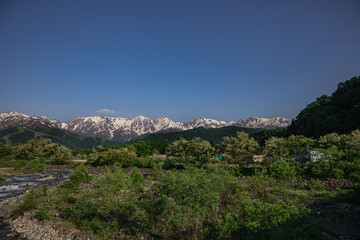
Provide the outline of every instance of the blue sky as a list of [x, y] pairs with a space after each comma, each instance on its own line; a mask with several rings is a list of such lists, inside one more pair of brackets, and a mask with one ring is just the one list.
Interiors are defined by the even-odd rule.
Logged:
[[185, 121], [199, 117], [207, 117], [222, 120], [235, 120], [252, 116], [257, 117], [281, 116], [293, 119], [308, 104], [323, 94], [332, 94], [338, 83], [360, 74], [360, 0], [334, 1], [329, 0], [319, 1], [209, 1], [147, 1], [133, 0], [129, 1], [87, 0], [24, 1], [0, 0], [0, 112], [15, 111], [33, 115], [44, 115], [64, 121], [76, 116], [86, 116], [99, 115], [99, 109], [108, 109], [112, 111], [108, 116], [131, 117], [142, 115], [152, 118], [165, 116], [177, 121]]

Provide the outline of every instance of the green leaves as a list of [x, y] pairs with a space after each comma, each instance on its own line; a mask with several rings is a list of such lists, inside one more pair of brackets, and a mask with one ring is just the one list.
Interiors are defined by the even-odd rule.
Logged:
[[215, 150], [210, 143], [197, 137], [190, 141], [184, 140], [186, 139], [181, 139], [172, 143], [172, 144], [168, 146], [167, 150], [167, 154], [176, 158], [180, 162], [184, 164], [193, 164], [197, 166], [202, 166], [209, 162]]
[[80, 165], [75, 168], [73, 173], [69, 176], [69, 180], [74, 183], [76, 184], [89, 182], [90, 181], [92, 180], [92, 177], [88, 172], [84, 165]]
[[232, 159], [236, 160], [240, 160], [242, 155], [254, 154], [259, 147], [259, 145], [257, 141], [247, 133], [243, 132], [237, 132], [237, 136], [235, 137], [225, 137], [222, 144], [224, 153], [232, 158]]
[[92, 164], [93, 166], [112, 165], [117, 164], [121, 166], [125, 165], [129, 166], [133, 166], [135, 164], [136, 160], [136, 153], [128, 148], [122, 148], [118, 149], [107, 149], [100, 152], [97, 158]]
[[354, 77], [349, 80], [338, 84], [337, 90], [330, 96], [323, 95], [314, 102], [310, 104], [303, 110], [299, 114], [296, 119], [289, 128], [292, 134], [301, 134], [310, 137], [318, 137], [325, 134], [333, 132], [342, 133], [348, 133], [352, 130], [358, 129], [360, 125], [360, 77]]
[[270, 175], [276, 178], [278, 178], [286, 180], [293, 181], [297, 179], [297, 173], [295, 168], [290, 166], [289, 163], [282, 159], [274, 163], [270, 168]]

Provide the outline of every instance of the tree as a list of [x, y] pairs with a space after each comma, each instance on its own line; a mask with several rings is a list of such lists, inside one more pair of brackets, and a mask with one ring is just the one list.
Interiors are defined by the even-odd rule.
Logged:
[[343, 144], [343, 142], [344, 136], [337, 133], [330, 133], [320, 137], [318, 140], [318, 146], [321, 148], [327, 149], [333, 146], [336, 146], [337, 148], [341, 148]]
[[289, 155], [289, 150], [286, 146], [286, 140], [287, 139], [283, 138], [272, 137], [265, 141], [265, 147], [263, 151], [263, 155], [268, 159], [274, 161], [274, 160], [278, 160], [285, 157]]
[[98, 157], [93, 164], [93, 165], [97, 166], [98, 165], [112, 165], [116, 164], [123, 165], [131, 165], [131, 163], [135, 162], [136, 158], [136, 153], [133, 151], [129, 150], [126, 148], [122, 148], [118, 149], [109, 149], [106, 151], [100, 153]]
[[308, 148], [314, 146], [315, 141], [313, 139], [305, 137], [302, 135], [292, 135], [287, 138], [286, 139], [285, 146], [291, 155], [292, 154], [296, 154], [300, 149], [300, 151], [304, 148]]
[[66, 162], [67, 161], [73, 159], [72, 153], [70, 152], [72, 151], [65, 147], [59, 147], [56, 152], [50, 159], [53, 164], [65, 164]]
[[194, 164], [200, 166], [209, 162], [215, 150], [210, 143], [200, 138], [195, 138], [190, 141], [186, 140], [182, 138], [179, 140], [174, 142], [168, 146], [167, 150], [167, 154], [174, 157], [179, 161], [185, 164]]
[[360, 77], [354, 77], [349, 80], [338, 84], [337, 90], [330, 96], [324, 95], [319, 98], [317, 98], [315, 102], [309, 104], [306, 108], [302, 110], [288, 129], [291, 134], [302, 134], [309, 137], [316, 137], [333, 132], [342, 133], [348, 133], [351, 131], [360, 127]]
[[349, 159], [353, 159], [356, 157], [360, 157], [360, 130], [358, 129], [353, 131], [352, 132], [344, 137], [345, 149], [345, 150], [347, 153]]
[[247, 133], [243, 132], [237, 132], [237, 133], [236, 137], [225, 137], [222, 144], [223, 146], [223, 150], [225, 154], [230, 156], [233, 159], [239, 161], [241, 158], [240, 154], [241, 155], [243, 155], [254, 154], [255, 152], [259, 147], [259, 145], [257, 141]]
[[270, 168], [270, 175], [276, 178], [289, 180], [292, 181], [296, 179], [297, 177], [297, 173], [295, 167], [290, 166], [289, 163], [282, 159], [274, 163]]
[[139, 157], [142, 157], [152, 155], [154, 151], [154, 148], [149, 144], [143, 141], [140, 141], [134, 144], [135, 149], [136, 147], [136, 152]]
[[183, 162], [185, 162], [187, 161], [186, 156], [187, 158], [187, 151], [186, 153], [188, 142], [188, 141], [183, 138], [182, 138], [179, 140], [175, 141], [167, 147], [166, 154], [170, 156], [172, 156]]
[[56, 155], [59, 150], [59, 145], [55, 143], [52, 143], [50, 139], [40, 139], [36, 140], [31, 140], [24, 144], [17, 144], [14, 148], [14, 150], [15, 158], [21, 160], [32, 160], [41, 158], [44, 159], [48, 159]]
[[196, 137], [198, 138], [195, 138], [189, 142], [188, 143], [187, 149], [187, 153], [191, 159], [191, 162], [198, 166], [201, 166], [209, 162], [214, 153], [215, 149], [209, 142], [201, 139], [202, 138]]

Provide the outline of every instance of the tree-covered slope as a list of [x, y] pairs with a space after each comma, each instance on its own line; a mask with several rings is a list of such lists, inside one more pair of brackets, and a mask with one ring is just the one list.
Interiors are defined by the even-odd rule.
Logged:
[[74, 133], [60, 129], [56, 128], [52, 128], [45, 126], [35, 126], [32, 128], [11, 128], [3, 130], [0, 130], [0, 143], [9, 145], [13, 145], [17, 143], [25, 143], [30, 140], [34, 139], [45, 138], [49, 139], [53, 142], [67, 147], [72, 149], [75, 148], [81, 148], [86, 149], [93, 148], [99, 145], [113, 145], [119, 143], [109, 141], [95, 137], [84, 137]]
[[170, 143], [183, 138], [187, 140], [191, 140], [195, 138], [195, 137], [199, 137], [204, 140], [211, 142], [213, 144], [218, 144], [222, 142], [222, 138], [226, 136], [236, 136], [236, 132], [243, 131], [249, 133], [254, 133], [260, 131], [260, 129], [243, 128], [239, 127], [231, 126], [226, 127], [218, 128], [205, 128], [201, 127], [189, 130], [177, 132], [161, 133], [157, 133], [151, 134], [139, 140], [147, 142]]
[[342, 133], [348, 133], [352, 130], [360, 128], [360, 77], [354, 77], [349, 80], [338, 84], [337, 90], [330, 96], [324, 95], [319, 98], [314, 102], [310, 104], [303, 110], [299, 114], [289, 127], [289, 134], [301, 134], [310, 137], [318, 137], [325, 134], [333, 132]]

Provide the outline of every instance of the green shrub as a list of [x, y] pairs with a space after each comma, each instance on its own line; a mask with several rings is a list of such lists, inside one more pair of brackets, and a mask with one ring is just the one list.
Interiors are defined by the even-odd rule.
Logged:
[[218, 207], [220, 203], [220, 194], [219, 190], [224, 189], [224, 184], [229, 184], [221, 181], [221, 177], [214, 173], [208, 174], [203, 169], [187, 168], [185, 171], [174, 174], [167, 174], [159, 181], [152, 185], [151, 191], [145, 195], [142, 204], [147, 216], [148, 228], [152, 229], [152, 233], [155, 238], [180, 238], [187, 239], [196, 236], [203, 236], [207, 234], [209, 230], [206, 226], [209, 220], [216, 218], [218, 211]]
[[329, 177], [332, 178], [339, 179], [343, 179], [344, 177], [344, 171], [341, 169], [337, 168], [333, 168], [333, 170], [332, 168], [328, 174]]
[[163, 170], [161, 165], [160, 164], [156, 164], [153, 168], [151, 173], [151, 177], [154, 179], [157, 179], [158, 180], [162, 178], [164, 174], [163, 175]]
[[48, 219], [50, 218], [49, 214], [49, 210], [48, 207], [42, 206], [44, 207], [42, 207], [38, 210], [34, 216], [37, 219], [41, 221], [46, 220], [44, 219]]
[[178, 167], [177, 162], [178, 161], [174, 158], [167, 157], [164, 162], [163, 168], [166, 169], [174, 169]]
[[128, 167], [130, 166], [134, 166], [136, 161], [136, 155], [135, 151], [132, 150], [127, 148], [122, 148], [118, 149], [110, 149], [104, 150], [106, 149], [99, 150], [98, 148], [99, 153], [94, 157], [97, 157], [95, 161], [91, 163], [94, 166], [101, 166], [108, 165], [110, 166], [115, 164], [119, 164], [120, 166], [124, 166]]
[[136, 168], [135, 168], [131, 171], [130, 176], [130, 177], [132, 181], [132, 185], [136, 190], [137, 191], [141, 191], [143, 188], [145, 184], [144, 178], [140, 170]]
[[310, 190], [315, 191], [324, 191], [325, 189], [325, 187], [320, 180], [316, 179], [311, 179], [309, 183], [308, 181], [308, 185], [310, 189]]
[[23, 203], [18, 206], [13, 211], [15, 215], [19, 215], [24, 213], [24, 212], [32, 210], [38, 208], [39, 205], [44, 197], [45, 197], [46, 191], [41, 188], [32, 188], [29, 193], [27, 193], [25, 197]]
[[356, 159], [353, 163], [351, 168], [348, 172], [348, 174], [349, 178], [350, 178], [356, 181], [360, 181], [360, 158], [358, 159]]
[[[303, 207], [301, 200], [298, 196], [289, 194], [287, 190], [288, 185], [277, 186], [275, 179], [267, 175], [266, 171], [258, 172], [250, 178], [248, 184], [239, 184], [229, 168], [223, 167], [210, 167], [203, 169], [188, 167], [180, 171], [168, 171], [163, 175], [160, 166], [154, 166], [152, 178], [145, 179], [137, 167], [126, 172], [119, 167], [106, 167], [102, 173], [91, 180], [86, 173], [84, 166], [79, 166], [74, 172], [67, 183], [77, 188], [59, 188], [56, 199], [49, 193], [45, 206], [56, 206], [60, 211], [62, 217], [69, 220], [76, 226], [90, 231], [97, 236], [107, 239], [233, 239], [241, 237], [246, 239], [264, 237], [268, 239], [271, 235], [271, 230], [276, 229], [292, 219], [297, 218], [307, 213], [307, 209]], [[35, 215], [40, 219], [46, 219], [50, 215], [46, 207], [41, 207]]]
[[64, 217], [70, 220], [78, 226], [92, 231], [97, 235], [107, 238], [114, 238], [119, 232], [120, 228], [128, 234], [134, 234], [134, 229], [137, 230], [137, 213], [138, 209], [136, 205], [138, 197], [136, 192], [140, 192], [144, 184], [144, 180], [139, 169], [133, 169], [130, 174], [126, 174], [119, 168], [114, 167], [113, 169], [106, 168], [100, 176], [94, 180], [96, 187], [90, 191], [82, 192], [78, 198], [68, 199], [69, 206], [61, 210]]
[[216, 239], [232, 239], [232, 235], [238, 230], [239, 226], [239, 225], [236, 218], [231, 213], [227, 213], [226, 215], [221, 218], [216, 222], [215, 223], [215, 233]]
[[83, 164], [81, 164], [74, 169], [73, 173], [69, 176], [69, 180], [74, 183], [83, 183], [91, 181], [92, 177], [89, 173], [86, 168]]
[[39, 173], [44, 171], [44, 169], [45, 161], [42, 159], [36, 159], [32, 160], [20, 160], [16, 161], [14, 168], [16, 172], [17, 171], [23, 173]]
[[297, 173], [295, 168], [290, 166], [288, 162], [282, 159], [274, 163], [270, 168], [270, 175], [273, 177], [293, 181], [297, 179]]

